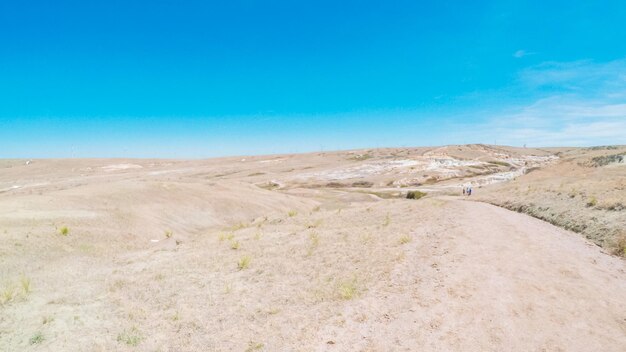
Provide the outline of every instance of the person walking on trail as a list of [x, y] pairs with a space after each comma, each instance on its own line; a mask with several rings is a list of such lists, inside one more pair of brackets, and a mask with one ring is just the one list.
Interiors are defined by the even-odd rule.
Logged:
[[470, 196], [471, 196], [472, 190], [471, 185], [469, 188], [468, 186], [467, 195]]

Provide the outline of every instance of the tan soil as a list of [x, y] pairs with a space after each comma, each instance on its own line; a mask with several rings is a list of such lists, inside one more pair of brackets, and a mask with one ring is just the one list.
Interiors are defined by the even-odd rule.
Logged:
[[[443, 175], [444, 171], [385, 167], [355, 180], [373, 182], [373, 187], [320, 188], [326, 179], [301, 175], [322, 174], [395, 159], [423, 162], [435, 154], [466, 161], [526, 159], [551, 155], [552, 151], [523, 150], [477, 146], [454, 146], [442, 148], [402, 149], [185, 161], [143, 160], [35, 160], [29, 165], [13, 160], [0, 161], [0, 220], [0, 350], [12, 351], [500, 351], [622, 351], [626, 343], [626, 270], [623, 259], [610, 255], [581, 236], [526, 215], [460, 197], [438, 196], [418, 200], [382, 199], [374, 193], [391, 194], [386, 182], [417, 174]], [[454, 166], [462, 176], [473, 173], [467, 166]], [[443, 191], [459, 179], [450, 179], [441, 184]], [[248, 266], [240, 270], [237, 262], [249, 258]], [[69, 230], [67, 237], [59, 233], [65, 225]], [[355, 154], [371, 156], [355, 161]], [[497, 165], [492, 172], [507, 171]]]

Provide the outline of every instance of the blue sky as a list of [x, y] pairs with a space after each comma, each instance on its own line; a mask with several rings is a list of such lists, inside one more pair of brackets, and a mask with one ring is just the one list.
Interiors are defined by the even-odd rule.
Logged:
[[626, 144], [626, 1], [551, 1], [314, 1], [101, 1], [0, 1], [0, 157], [202, 157], [293, 152], [391, 146], [415, 146], [466, 143], [491, 143], [536, 146]]

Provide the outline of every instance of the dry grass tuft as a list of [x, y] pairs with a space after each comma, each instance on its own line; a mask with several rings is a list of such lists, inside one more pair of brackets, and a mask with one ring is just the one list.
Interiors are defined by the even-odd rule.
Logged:
[[382, 225], [385, 227], [389, 225], [391, 223], [391, 219], [389, 214], [387, 213]]
[[354, 298], [357, 294], [357, 281], [355, 277], [351, 280], [341, 282], [338, 289], [340, 298], [346, 300], [350, 300]]
[[587, 200], [586, 205], [588, 207], [592, 207], [596, 206], [598, 202], [596, 198], [597, 197], [592, 196]]
[[4, 288], [0, 294], [0, 303], [5, 304], [11, 301], [15, 298], [15, 288], [13, 285], [9, 285]]
[[65, 236], [67, 236], [69, 233], [69, 228], [66, 226], [64, 226], [59, 229], [59, 234]]
[[256, 351], [261, 349], [265, 346], [264, 345], [263, 343], [252, 342], [249, 342], [249, 344], [248, 348], [244, 351], [249, 352]]
[[239, 259], [238, 263], [237, 261], [237, 266], [239, 270], [243, 270], [248, 268], [250, 264], [251, 259], [250, 256], [246, 255]]
[[234, 238], [234, 234], [232, 233], [220, 233], [218, 236], [218, 238], [220, 242], [225, 240], [229, 240], [229, 241], [233, 239]]
[[26, 296], [31, 290], [31, 283], [30, 279], [23, 275], [20, 277], [20, 281], [22, 288], [23, 292]]
[[411, 237], [408, 235], [404, 235], [400, 237], [399, 243], [402, 244], [406, 244], [412, 241]]
[[623, 232], [619, 235], [618, 235], [615, 241], [615, 247], [612, 254], [617, 255], [626, 258], [626, 232]]
[[117, 341], [133, 347], [139, 345], [143, 338], [136, 327], [132, 327], [132, 328], [122, 331], [117, 337]]

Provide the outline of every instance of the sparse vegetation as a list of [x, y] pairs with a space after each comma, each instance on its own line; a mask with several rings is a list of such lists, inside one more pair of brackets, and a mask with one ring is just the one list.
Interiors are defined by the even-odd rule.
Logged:
[[34, 345], [42, 343], [45, 339], [45, 338], [41, 332], [37, 332], [29, 339], [29, 343], [30, 345]]
[[353, 278], [353, 279], [341, 282], [339, 286], [339, 294], [342, 299], [347, 300], [353, 299], [357, 294], [357, 282], [356, 278]]
[[66, 226], [62, 226], [59, 230], [59, 234], [65, 236], [67, 236], [69, 233], [69, 228]]
[[248, 268], [250, 264], [251, 259], [249, 256], [245, 255], [246, 256], [241, 257], [237, 263], [237, 266], [239, 270], [243, 270]]
[[367, 160], [373, 158], [373, 155], [367, 153], [365, 154], [359, 154], [348, 158], [349, 160], [358, 161], [362, 161]]
[[0, 303], [4, 304], [9, 302], [14, 299], [15, 293], [15, 289], [13, 285], [7, 285], [2, 291], [0, 297], [1, 301]]
[[506, 167], [510, 167], [511, 165], [512, 164], [503, 161], [499, 161], [496, 160], [492, 161], [488, 161], [489, 164], [491, 164]]
[[265, 175], [265, 173], [261, 172], [254, 172], [256, 173], [252, 173], [247, 176], [256, 176]]
[[422, 198], [427, 195], [427, 193], [419, 191], [415, 190], [417, 191], [411, 191], [407, 192], [407, 194], [406, 198], [409, 199], [418, 199]]
[[307, 228], [316, 228], [322, 224], [323, 220], [322, 219], [318, 219], [316, 220], [307, 224]]
[[308, 250], [307, 252], [307, 256], [309, 256], [313, 253], [314, 249], [318, 247], [319, 245], [319, 235], [315, 232], [314, 232], [309, 235], [310, 243], [310, 245]]
[[616, 236], [615, 244], [613, 252], [614, 255], [617, 255], [626, 258], [626, 232], [622, 232], [622, 233]]
[[240, 222], [230, 227], [230, 230], [234, 232], [248, 227], [248, 225], [242, 222]]
[[25, 295], [31, 292], [31, 283], [30, 279], [23, 275], [20, 277], [20, 281], [22, 288], [23, 292]]
[[372, 182], [366, 181], [359, 181], [352, 183], [352, 187], [370, 188], [371, 187], [374, 185]]
[[587, 148], [585, 149], [588, 150], [594, 151], [599, 150], [612, 150], [619, 149], [618, 146], [613, 145], [609, 145], [607, 146], [595, 146]]
[[239, 249], [240, 245], [239, 241], [235, 240], [234, 240], [230, 242], [230, 247], [232, 250], [236, 250]]
[[133, 347], [139, 345], [143, 338], [136, 327], [135, 327], [130, 328], [130, 329], [122, 331], [117, 337], [117, 341]]
[[256, 351], [261, 349], [264, 347], [264, 343], [250, 342], [248, 348], [244, 351], [249, 352]]
[[411, 237], [408, 235], [402, 235], [400, 238], [399, 243], [402, 244], [406, 244], [412, 241]]
[[391, 221], [391, 219], [389, 213], [387, 213], [382, 225], [385, 227], [389, 225]]
[[625, 158], [625, 154], [615, 154], [611, 155], [593, 157], [587, 164], [588, 166], [595, 167], [600, 167], [605, 166], [612, 163], [623, 163]]
[[586, 205], [588, 207], [592, 207], [596, 206], [598, 202], [596, 198], [593, 196], [587, 200]]
[[346, 184], [338, 182], [333, 181], [326, 184], [326, 187], [333, 188], [342, 188], [347, 186]]
[[165, 233], [166, 238], [171, 238], [173, 234], [174, 233], [170, 230], [166, 230]]
[[297, 215], [297, 211], [293, 210], [292, 210], [288, 212], [288, 216], [291, 217], [293, 217]]
[[264, 189], [268, 190], [272, 190], [276, 189], [280, 187], [280, 184], [270, 181], [269, 182], [261, 184], [257, 184], [258, 187]]
[[234, 238], [234, 234], [232, 233], [220, 233], [218, 236], [218, 238], [220, 242], [225, 240], [229, 240], [229, 241], [233, 239]]

